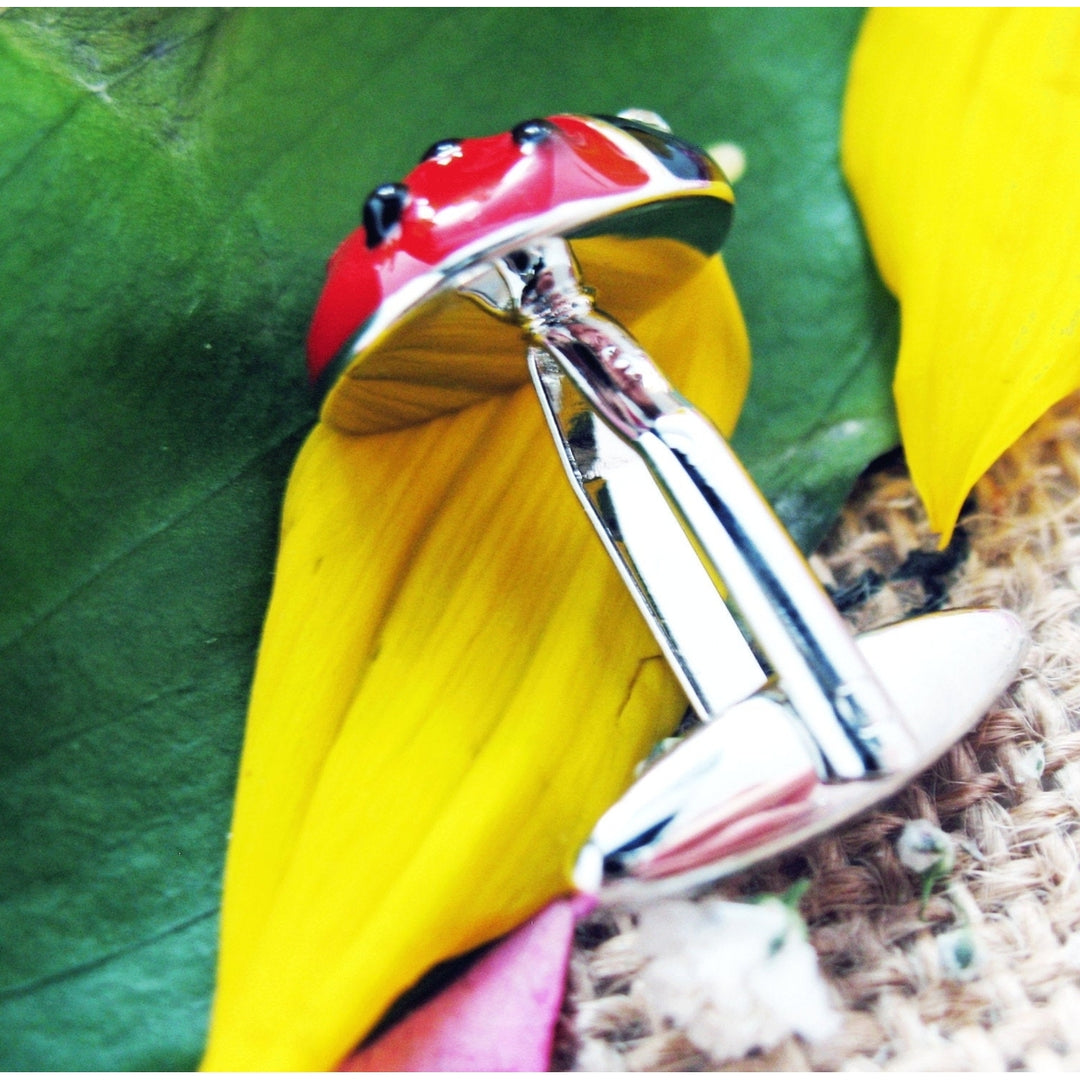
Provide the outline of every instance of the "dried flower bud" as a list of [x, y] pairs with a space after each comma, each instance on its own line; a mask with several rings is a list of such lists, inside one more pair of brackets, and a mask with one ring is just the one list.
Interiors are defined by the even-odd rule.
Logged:
[[955, 851], [953, 842], [948, 835], [925, 819], [917, 819], [906, 824], [896, 844], [897, 855], [904, 866], [921, 875], [932, 873], [937, 877], [949, 872], [954, 865]]
[[978, 977], [983, 967], [983, 957], [976, 938], [969, 927], [963, 927], [939, 935], [937, 941], [939, 960], [944, 977], [956, 981], [969, 981]]
[[641, 912], [638, 941], [648, 960], [640, 972], [642, 989], [664, 1018], [679, 1026], [693, 1042], [718, 1061], [739, 1059], [755, 1048], [769, 1049], [794, 1033], [808, 1040], [821, 1040], [834, 1034], [840, 1021], [830, 1002], [828, 989], [819, 972], [816, 954], [807, 940], [805, 927], [797, 913], [777, 898], [769, 898], [760, 904], [674, 900], [657, 903]]

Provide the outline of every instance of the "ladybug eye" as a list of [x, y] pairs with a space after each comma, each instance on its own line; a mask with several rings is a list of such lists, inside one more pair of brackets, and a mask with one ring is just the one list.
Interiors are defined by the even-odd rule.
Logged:
[[433, 144], [421, 157], [421, 162], [436, 159], [448, 159], [461, 156], [462, 152], [459, 139], [442, 139]]
[[543, 119], [530, 119], [520, 123], [512, 129], [511, 135], [515, 144], [522, 148], [531, 147], [544, 141], [553, 135], [557, 130], [554, 125]]
[[365, 229], [367, 246], [372, 249], [379, 245], [400, 220], [408, 201], [409, 193], [405, 185], [398, 183], [390, 183], [379, 186], [368, 196], [363, 208], [363, 224]]

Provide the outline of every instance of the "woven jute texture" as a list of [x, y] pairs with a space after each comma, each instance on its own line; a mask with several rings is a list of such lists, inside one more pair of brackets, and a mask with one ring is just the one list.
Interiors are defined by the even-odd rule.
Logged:
[[[575, 1070], [895, 1071], [1080, 1069], [1080, 620], [1080, 398], [1077, 394], [1054, 409], [993, 467], [968, 501], [955, 542], [939, 554], [903, 464], [898, 458], [879, 465], [861, 480], [838, 523], [812, 562], [854, 627], [864, 630], [937, 608], [992, 606], [1017, 612], [1033, 639], [1019, 678], [974, 731], [893, 800], [805, 849], [713, 887], [706, 895], [734, 900], [783, 891], [802, 878], [810, 882], [799, 906], [841, 1022], [835, 1035], [811, 1045], [796, 1036], [735, 1061], [714, 1061], [669, 1020], [662, 1001], [650, 1000], [642, 980], [635, 911], [599, 911], [579, 926], [556, 1050], [556, 1067]], [[943, 829], [956, 844], [956, 866], [923, 906], [918, 878], [899, 859], [895, 843], [906, 822], [924, 818]], [[966, 925], [978, 949], [976, 977], [958, 978], [941, 959], [939, 936]]]

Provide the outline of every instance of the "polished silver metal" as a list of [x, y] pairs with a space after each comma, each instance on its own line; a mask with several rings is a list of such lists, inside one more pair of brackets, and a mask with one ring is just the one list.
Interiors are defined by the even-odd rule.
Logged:
[[[976, 722], [1016, 673], [1027, 639], [1016, 617], [1004, 611], [965, 611], [925, 617], [854, 639], [795, 545], [718, 431], [675, 390], [624, 328], [594, 308], [564, 240], [541, 239], [473, 270], [460, 284], [461, 291], [497, 317], [517, 322], [526, 334], [529, 373], [571, 485], [704, 726], [659, 758], [601, 818], [576, 861], [576, 886], [613, 903], [697, 887], [806, 841], [889, 796], [939, 757]], [[714, 583], [721, 580], [774, 674], [763, 667]]]
[[[714, 162], [674, 141], [594, 117], [590, 122], [645, 179], [641, 184], [602, 186], [591, 196], [551, 202], [537, 189], [533, 214], [515, 212], [430, 265], [418, 261], [358, 328], [326, 372], [333, 381], [322, 412], [327, 423], [357, 434], [389, 430], [438, 416], [520, 385], [522, 372], [516, 336], [504, 328], [482, 349], [418, 347], [432, 319], [445, 328], [473, 302], [524, 333], [530, 376], [572, 487], [704, 725], [650, 768], [599, 821], [577, 864], [579, 887], [611, 897], [694, 887], [806, 840], [892, 793], [967, 731], [1014, 675], [1025, 639], [1017, 621], [1003, 611], [927, 617], [855, 641], [801, 555], [722, 437], [669, 382], [621, 325], [594, 307], [567, 242], [607, 234], [631, 245], [634, 272], [652, 269], [653, 238], [714, 254], [729, 225], [734, 192]], [[591, 273], [607, 288], [618, 271], [599, 258]], [[669, 129], [653, 114], [633, 117], [661, 133]]]
[[[1005, 611], [962, 611], [924, 617], [853, 639], [796, 549], [720, 436], [671, 388], [628, 334], [567, 289], [565, 276], [553, 274], [551, 289], [566, 290], [546, 309], [533, 298], [543, 291], [551, 248], [547, 244], [487, 279], [488, 298], [510, 311], [517, 302], [528, 317], [530, 374], [573, 488], [636, 600], [696, 711], [708, 722], [662, 757], [603, 815], [578, 857], [574, 883], [611, 904], [692, 889], [807, 841], [887, 798], [937, 759], [976, 722], [1013, 678], [1026, 647], [1026, 634], [1016, 617]], [[848, 726], [840, 716], [808, 713], [835, 683], [816, 683], [824, 654], [828, 671], [856, 672], [873, 703], [883, 700], [896, 712], [877, 713], [872, 750], [889, 750], [861, 775], [838, 777], [836, 754], [866, 736], [866, 726]], [[780, 675], [769, 682], [688, 538], [669, 511], [669, 500], [729, 588]], [[526, 283], [518, 300], [506, 303], [515, 280]], [[849, 660], [855, 650], [862, 670]]]
[[[904, 768], [918, 757], [918, 748], [903, 720], [854, 643], [849, 631], [797, 548], [722, 436], [668, 381], [631, 336], [613, 320], [594, 309], [590, 294], [582, 287], [570, 248], [562, 239], [546, 237], [494, 262], [472, 279], [463, 290], [494, 314], [516, 319], [534, 344], [545, 350], [594, 413], [635, 452], [696, 541], [777, 674], [782, 689], [819, 748], [828, 777], [850, 780]], [[684, 682], [701, 685], [702, 677], [683, 666]], [[555, 439], [566, 459], [566, 440]], [[631, 585], [641, 601], [642, 588]]]
[[611, 903], [693, 889], [805, 842], [887, 798], [929, 766], [977, 722], [1014, 677], [1027, 646], [1027, 634], [1014, 614], [1000, 610], [959, 610], [921, 617], [859, 636], [857, 646], [912, 726], [920, 752], [907, 766], [885, 775], [847, 783], [822, 783], [816, 747], [793, 715], [792, 703], [766, 690], [729, 710], [720, 722], [701, 727], [653, 766], [602, 817], [579, 856], [574, 878], [578, 887]]
[[768, 678], [641, 457], [597, 415], [547, 352], [534, 346], [527, 351], [530, 374], [571, 485], [628, 588], [697, 715], [711, 720], [765, 686]]

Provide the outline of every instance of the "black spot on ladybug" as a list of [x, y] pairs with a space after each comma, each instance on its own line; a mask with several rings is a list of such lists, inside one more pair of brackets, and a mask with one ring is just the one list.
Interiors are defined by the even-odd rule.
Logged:
[[644, 146], [676, 177], [686, 180], [711, 180], [720, 172], [700, 149], [658, 128], [623, 117], [603, 115], [598, 118], [621, 129]]
[[516, 145], [523, 147], [533, 146], [545, 141], [558, 131], [554, 125], [543, 119], [529, 119], [518, 124], [511, 130], [511, 135]]
[[372, 249], [379, 245], [400, 220], [408, 201], [409, 194], [406, 186], [399, 183], [388, 183], [377, 187], [368, 197], [363, 206], [363, 224], [365, 229], [367, 246]]
[[460, 149], [460, 140], [451, 138], [449, 139], [441, 139], [428, 148], [421, 157], [421, 162], [427, 161], [440, 156], [454, 153]]

